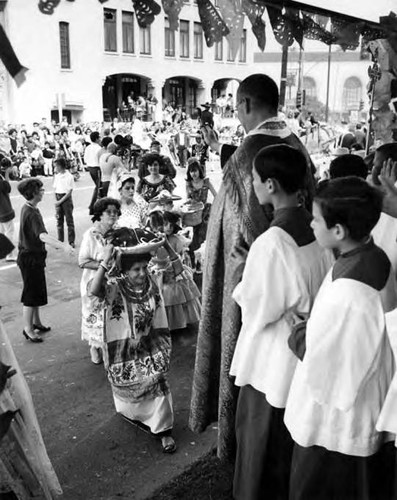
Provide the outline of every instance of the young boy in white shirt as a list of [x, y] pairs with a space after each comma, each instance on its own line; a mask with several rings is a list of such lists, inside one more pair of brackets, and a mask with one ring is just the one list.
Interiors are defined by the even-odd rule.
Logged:
[[300, 203], [300, 193], [304, 188], [307, 171], [307, 161], [301, 152], [287, 145], [274, 145], [262, 149], [255, 158], [253, 164], [253, 186], [260, 205], [271, 204], [274, 210], [274, 217], [269, 229], [255, 240], [249, 251], [242, 279], [234, 290], [233, 297], [241, 308], [242, 324], [232, 362], [230, 374], [235, 377], [235, 384], [240, 387], [236, 416], [236, 431], [237, 449], [233, 492], [235, 500], [288, 499], [288, 488], [293, 442], [283, 422], [284, 410], [297, 361], [288, 346], [288, 341], [295, 318], [309, 313], [316, 294], [332, 262], [332, 256], [319, 247], [310, 226], [312, 216]]
[[66, 222], [68, 233], [68, 242], [70, 246], [75, 247], [75, 231], [73, 215], [73, 206], [72, 193], [74, 186], [74, 180], [72, 175], [67, 168], [67, 164], [65, 158], [59, 158], [54, 161], [55, 173], [53, 184], [56, 199], [55, 203], [57, 227], [58, 239], [63, 242], [64, 240], [64, 222], [66, 218]]
[[321, 183], [314, 200], [312, 227], [317, 240], [322, 247], [335, 251], [339, 256], [323, 283], [314, 303], [306, 329], [306, 350], [296, 369], [289, 393], [285, 414], [285, 423], [295, 441], [290, 482], [290, 500], [324, 499], [352, 500], [396, 498], [391, 496], [392, 474], [387, 474], [391, 464], [384, 460], [384, 444], [388, 439], [387, 434], [376, 431], [375, 427], [394, 372], [394, 360], [386, 330], [385, 313], [395, 308], [396, 300], [395, 283], [392, 266], [384, 251], [375, 245], [370, 235], [379, 218], [382, 207], [382, 194], [363, 180], [355, 177], [347, 177]]

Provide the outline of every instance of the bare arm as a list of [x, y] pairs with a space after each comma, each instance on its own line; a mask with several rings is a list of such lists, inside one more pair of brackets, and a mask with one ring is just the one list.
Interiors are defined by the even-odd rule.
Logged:
[[210, 180], [208, 182], [209, 189], [214, 198], [216, 197], [217, 193], [217, 192]]
[[73, 190], [71, 189], [66, 193], [65, 193], [63, 197], [60, 199], [55, 201], [55, 206], [59, 206], [69, 198], [71, 197], [72, 193]]
[[74, 255], [75, 251], [73, 247], [72, 247], [68, 244], [62, 242], [55, 238], [51, 236], [47, 233], [44, 232], [39, 235], [40, 240], [46, 244], [58, 250], [62, 250], [66, 253], [70, 255]]
[[110, 244], [105, 247], [104, 254], [104, 258], [101, 262], [97, 268], [97, 271], [91, 283], [90, 290], [91, 294], [96, 296], [101, 297], [102, 295], [103, 284], [105, 279], [105, 273], [109, 267], [114, 247]]

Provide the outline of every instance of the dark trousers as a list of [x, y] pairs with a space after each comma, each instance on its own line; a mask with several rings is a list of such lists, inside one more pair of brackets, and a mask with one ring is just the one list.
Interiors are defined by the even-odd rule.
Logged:
[[290, 490], [290, 500], [389, 500], [396, 498], [394, 489], [395, 459], [394, 442], [386, 443], [376, 454], [366, 457], [351, 456], [328, 450], [320, 446], [302, 447], [295, 443], [291, 467]]
[[284, 409], [273, 408], [268, 402], [265, 395], [249, 385], [240, 388], [237, 406], [236, 417], [236, 432], [237, 448], [233, 488], [234, 500], [288, 500], [290, 467], [292, 457], [293, 441], [284, 423]]
[[91, 215], [93, 215], [93, 207], [99, 196], [100, 185], [101, 181], [101, 174], [100, 167], [93, 167], [87, 166], [88, 170], [93, 181], [95, 185], [94, 191], [92, 197], [89, 207], [90, 216]]
[[186, 167], [186, 165], [188, 158], [188, 149], [184, 146], [178, 146], [177, 151], [177, 153], [181, 168], [182, 167]]
[[[75, 241], [75, 231], [73, 215], [73, 202], [71, 196], [60, 205], [56, 207], [56, 216], [57, 228], [58, 240], [64, 242], [64, 222], [66, 218], [66, 222], [68, 233], [68, 240], [69, 244], [74, 245]], [[56, 194], [56, 199], [58, 200], [62, 198], [65, 194]]]
[[103, 181], [102, 183], [101, 181], [100, 197], [107, 197], [110, 184], [110, 181]]

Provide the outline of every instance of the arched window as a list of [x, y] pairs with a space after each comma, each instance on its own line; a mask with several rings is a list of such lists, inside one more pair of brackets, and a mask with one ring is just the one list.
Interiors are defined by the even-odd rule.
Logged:
[[343, 90], [343, 108], [346, 110], [355, 109], [359, 109], [360, 101], [362, 97], [362, 85], [360, 80], [356, 77], [349, 77], [345, 82]]
[[304, 87], [306, 93], [306, 97], [316, 98], [317, 94], [316, 83], [314, 79], [312, 77], [308, 77], [304, 76], [303, 79], [303, 89]]

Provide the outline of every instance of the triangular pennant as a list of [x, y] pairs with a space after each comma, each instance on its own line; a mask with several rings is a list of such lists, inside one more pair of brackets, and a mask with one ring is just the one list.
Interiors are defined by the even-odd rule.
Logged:
[[230, 47], [230, 53], [231, 59], [235, 60], [240, 47], [244, 23], [244, 16], [241, 10], [240, 6], [236, 0], [218, 0], [218, 6], [223, 20], [228, 28], [230, 33], [226, 36]]
[[3, 63], [11, 77], [14, 78], [15, 82], [19, 87], [24, 80], [24, 75], [28, 68], [23, 67], [19, 61], [10, 42], [4, 29], [0, 23], [0, 59]]
[[361, 29], [364, 25], [364, 23], [355, 23], [347, 22], [338, 18], [332, 18], [332, 27], [331, 32], [335, 39], [335, 43], [339, 44], [343, 50], [355, 50], [359, 45], [360, 35]]
[[259, 17], [258, 17], [253, 21], [255, 22], [251, 22], [252, 26], [252, 31], [256, 38], [258, 43], [258, 47], [260, 48], [262, 52], [265, 50], [266, 44], [266, 25], [264, 21]]
[[213, 5], [210, 0], [199, 0], [198, 3], [198, 9], [207, 46], [212, 47], [215, 42], [221, 41], [223, 37], [229, 35], [229, 30], [217, 10]]
[[303, 47], [303, 40], [304, 32], [298, 10], [291, 8], [286, 8], [286, 12], [285, 16], [289, 21], [289, 25], [293, 36], [302, 49]]
[[323, 28], [318, 24], [310, 17], [306, 13], [302, 13], [302, 24], [304, 31], [304, 36], [309, 39], [322, 41], [324, 43], [330, 45], [335, 42], [335, 39], [331, 33]]
[[160, 14], [161, 10], [161, 6], [153, 0], [132, 0], [133, 5], [135, 12], [138, 24], [142, 29], [153, 23], [156, 15]]
[[170, 29], [174, 31], [178, 29], [179, 23], [178, 21], [180, 12], [184, 3], [184, 0], [162, 0], [162, 4], [164, 12], [168, 16]]
[[292, 34], [288, 20], [283, 16], [280, 9], [268, 6], [267, 9], [270, 21], [273, 31], [274, 35], [276, 39], [281, 45], [286, 46], [290, 46], [294, 43], [294, 38]]

